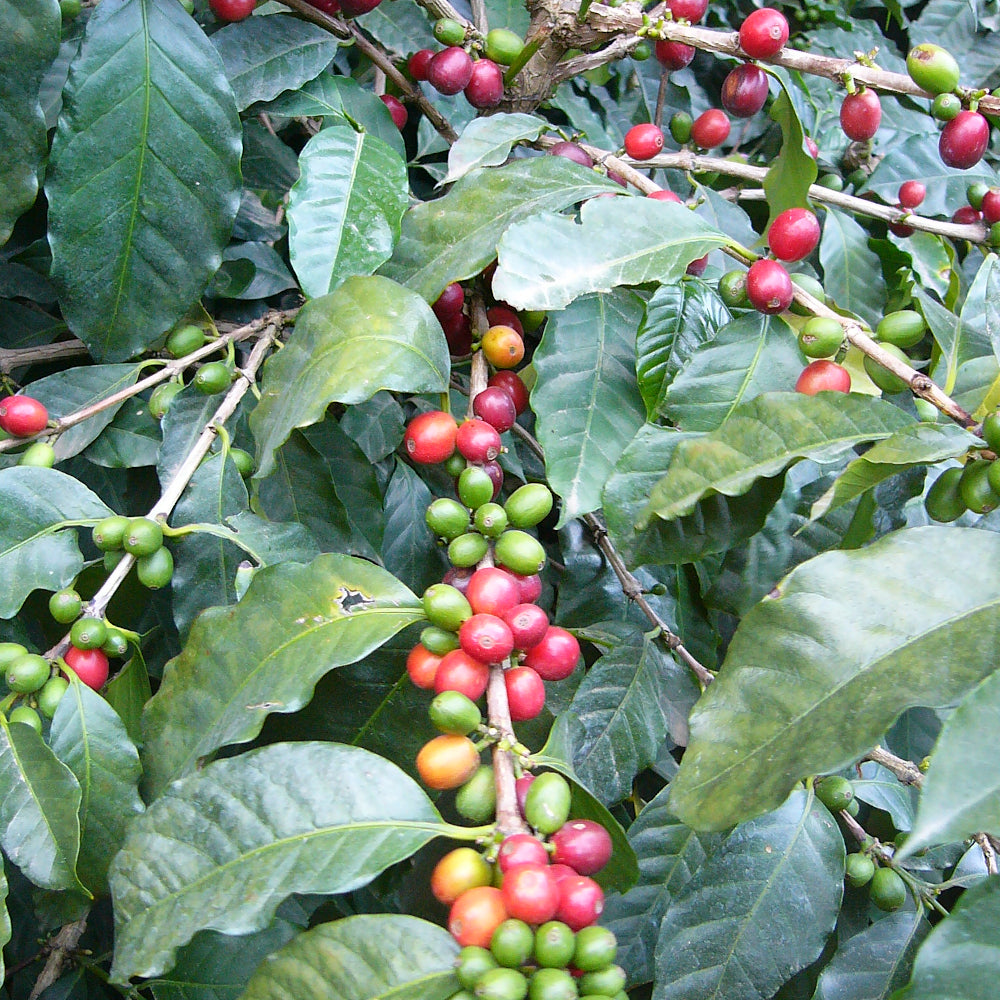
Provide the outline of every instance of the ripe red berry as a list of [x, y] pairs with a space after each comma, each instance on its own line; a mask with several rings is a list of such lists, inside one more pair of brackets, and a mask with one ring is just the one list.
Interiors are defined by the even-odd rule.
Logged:
[[473, 64], [470, 80], [464, 89], [464, 94], [469, 103], [477, 109], [486, 109], [496, 107], [502, 101], [504, 92], [503, 72], [499, 65], [489, 59], [483, 58]]
[[710, 149], [718, 146], [725, 142], [729, 135], [731, 127], [729, 119], [722, 110], [713, 108], [705, 111], [695, 119], [691, 131], [692, 141], [698, 146], [705, 149]]
[[[524, 833], [510, 835], [505, 838], [501, 844], [498, 854], [498, 862], [501, 872], [505, 874], [516, 867], [525, 865], [538, 866], [545, 866], [548, 862], [548, 853], [544, 844], [534, 836]], [[525, 783], [525, 795], [528, 786], [534, 779], [534, 775], [526, 775], [532, 780]]]
[[213, 13], [218, 19], [231, 22], [240, 21], [251, 15], [254, 9], [256, 0], [209, 0], [209, 6]]
[[481, 466], [491, 480], [493, 485], [493, 495], [491, 499], [495, 500], [499, 495], [503, 485], [504, 479], [503, 470], [497, 461], [488, 461]]
[[981, 204], [981, 209], [983, 217], [988, 224], [992, 225], [1000, 220], [1000, 189], [996, 188], [990, 188], [983, 197]]
[[518, 603], [507, 610], [501, 615], [511, 629], [516, 649], [526, 651], [537, 645], [544, 637], [549, 627], [549, 619], [544, 610], [532, 603]]
[[655, 42], [654, 51], [656, 59], [669, 71], [676, 71], [684, 68], [690, 64], [694, 57], [696, 52], [695, 48], [678, 42], [659, 40]]
[[662, 130], [653, 123], [642, 123], [629, 129], [624, 138], [624, 148], [627, 155], [636, 160], [647, 160], [658, 154], [662, 150], [664, 143], [664, 136]]
[[459, 638], [462, 649], [470, 656], [484, 663], [499, 663], [509, 656], [513, 649], [513, 637], [509, 626], [500, 618], [491, 614], [480, 613], [472, 616], [460, 625]]
[[409, 58], [407, 63], [407, 67], [412, 78], [416, 81], [421, 82], [427, 80], [427, 72], [429, 64], [435, 53], [430, 49], [421, 49], [412, 54]]
[[512, 575], [519, 585], [520, 603], [533, 603], [537, 601], [541, 594], [542, 588], [541, 579], [538, 574], [524, 576], [512, 573]]
[[738, 118], [749, 118], [762, 109], [769, 94], [769, 83], [767, 74], [758, 66], [752, 63], [743, 63], [732, 70], [724, 80], [721, 92], [721, 102], [726, 111]]
[[445, 335], [450, 354], [454, 356], [463, 356], [471, 353], [472, 343], [472, 333], [470, 319], [464, 314], [460, 313], [441, 320], [441, 325]]
[[769, 59], [778, 53], [788, 40], [789, 34], [789, 26], [785, 16], [773, 8], [765, 7], [754, 11], [747, 16], [739, 30], [739, 38], [740, 46], [747, 55], [756, 59]]
[[41, 432], [48, 425], [48, 412], [44, 405], [31, 397], [20, 395], [15, 395], [0, 399], [0, 429], [15, 437], [29, 437]]
[[411, 681], [418, 688], [429, 690], [433, 688], [437, 670], [442, 658], [432, 653], [419, 643], [411, 649], [407, 657], [406, 668]]
[[517, 582], [509, 572], [495, 567], [482, 567], [474, 572], [468, 583], [465, 593], [474, 614], [491, 614], [505, 619], [508, 613], [520, 606], [520, 589]]
[[774, 256], [783, 261], [798, 261], [808, 256], [818, 244], [821, 232], [818, 220], [812, 212], [803, 208], [792, 208], [781, 212], [773, 222], [768, 232], [768, 244]]
[[501, 305], [496, 305], [491, 307], [487, 311], [487, 322], [490, 327], [497, 326], [506, 326], [512, 328], [522, 337], [524, 336], [524, 328], [519, 317], [513, 310]]
[[427, 70], [427, 80], [439, 92], [446, 95], [455, 95], [467, 86], [472, 76], [473, 64], [472, 59], [464, 49], [458, 46], [450, 46], [436, 53], [430, 61]]
[[523, 663], [536, 671], [544, 680], [553, 681], [562, 680], [573, 672], [581, 655], [578, 641], [569, 631], [557, 626], [550, 626], [541, 641], [526, 653]]
[[599, 885], [592, 879], [586, 876], [570, 876], [557, 881], [559, 892], [559, 903], [554, 917], [567, 924], [572, 930], [577, 931], [596, 922], [604, 908], [604, 895]]
[[319, 10], [331, 15], [336, 15], [341, 13], [341, 7], [338, 0], [308, 0], [309, 4]]
[[882, 113], [879, 97], [873, 90], [863, 88], [853, 94], [849, 94], [845, 97], [840, 110], [840, 123], [843, 131], [851, 140], [860, 141], [871, 139], [876, 133], [880, 125]]
[[830, 360], [821, 359], [811, 362], [801, 373], [796, 383], [795, 390], [806, 395], [814, 395], [821, 391], [829, 391], [850, 392], [851, 375], [844, 367]]
[[566, 141], [561, 141], [550, 147], [548, 151], [549, 155], [559, 156], [570, 160], [588, 168], [593, 167], [593, 159], [578, 144]]
[[939, 151], [942, 161], [949, 167], [967, 170], [979, 162], [986, 150], [989, 140], [989, 125], [985, 117], [977, 112], [963, 110], [953, 119], [944, 125], [939, 140]]
[[402, 130], [408, 119], [408, 113], [404, 105], [394, 96], [387, 94], [382, 94], [380, 99], [386, 106], [389, 111], [394, 123], [399, 130]]
[[982, 221], [983, 217], [982, 213], [969, 205], [965, 205], [958, 208], [953, 214], [952, 221], [958, 224], [974, 224]]
[[455, 444], [459, 452], [468, 462], [481, 463], [495, 459], [499, 455], [502, 446], [500, 436], [494, 427], [482, 420], [472, 419], [464, 422], [458, 427]]
[[667, 0], [667, 6], [675, 20], [685, 20], [695, 25], [703, 18], [708, 6], [708, 0]]
[[477, 394], [473, 402], [473, 412], [481, 419], [492, 425], [498, 432], [502, 433], [510, 429], [516, 421], [517, 412], [513, 399], [504, 389], [497, 386], [488, 387]]
[[432, 411], [420, 414], [410, 421], [404, 436], [404, 441], [407, 452], [414, 461], [421, 464], [433, 464], [445, 461], [454, 452], [457, 433], [457, 424], [452, 416], [442, 411]]
[[647, 197], [656, 200], [680, 204], [684, 204], [683, 200], [672, 191], [665, 189], [661, 189], [648, 194]]
[[752, 264], [748, 270], [746, 278], [747, 295], [751, 304], [759, 311], [771, 315], [780, 313], [788, 309], [792, 301], [794, 289], [790, 276], [782, 264], [770, 259], [760, 259]]
[[359, 16], [369, 12], [379, 5], [382, 0], [338, 0], [339, 5], [344, 16], [351, 18]]
[[522, 865], [512, 869], [505, 874], [501, 890], [504, 905], [510, 917], [535, 925], [540, 924], [552, 919], [561, 901], [560, 887], [550, 875], [547, 866]]
[[537, 673], [529, 667], [521, 666], [504, 672], [504, 678], [511, 718], [513, 722], [525, 721], [535, 718], [540, 714], [545, 704], [545, 690], [544, 683]]
[[460, 648], [446, 654], [441, 659], [434, 677], [434, 689], [436, 694], [446, 691], [458, 691], [473, 701], [477, 701], [485, 693], [489, 677], [489, 667], [484, 663], [476, 659]]
[[501, 388], [510, 396], [515, 407], [516, 415], [520, 415], [528, 408], [529, 400], [528, 390], [521, 378], [515, 372], [508, 370], [501, 370], [494, 374], [488, 381], [488, 386]]
[[85, 650], [70, 646], [63, 656], [65, 663], [74, 671], [81, 682], [94, 690], [100, 689], [107, 680], [109, 673], [109, 661], [107, 656], [100, 648]]
[[902, 183], [899, 189], [898, 198], [900, 207], [908, 209], [912, 209], [918, 207], [924, 200], [926, 193], [926, 186], [921, 182], [914, 180], [910, 180]]
[[535, 779], [534, 774], [526, 773], [515, 781], [515, 791], [519, 814], [524, 818], [525, 803], [528, 789]]
[[604, 827], [598, 823], [590, 820], [575, 819], [569, 821], [552, 835], [551, 840], [554, 850], [552, 857], [554, 862], [567, 865], [581, 875], [591, 875], [601, 870], [609, 862], [612, 852], [612, 843], [610, 835]]

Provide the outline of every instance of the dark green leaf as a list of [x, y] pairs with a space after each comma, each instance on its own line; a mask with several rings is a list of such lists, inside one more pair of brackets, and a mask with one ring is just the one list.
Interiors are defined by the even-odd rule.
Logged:
[[784, 981], [818, 957], [836, 920], [843, 892], [844, 842], [834, 818], [810, 794], [797, 790], [779, 809], [735, 829], [720, 848], [700, 868], [670, 903], [661, 925], [657, 946], [654, 1000], [686, 1000], [693, 996], [731, 1000], [769, 1000]]
[[21, 723], [10, 724], [0, 715], [0, 839], [4, 852], [36, 886], [50, 889], [83, 890], [75, 872], [80, 843], [80, 827], [78, 813], [81, 797], [80, 787], [74, 775], [55, 755], [32, 728]]
[[244, 184], [283, 197], [298, 177], [299, 172], [297, 158], [293, 150], [269, 131], [257, 119], [249, 119], [243, 122], [243, 152], [241, 163]]
[[816, 161], [805, 147], [803, 128], [783, 81], [776, 75], [781, 89], [769, 112], [771, 118], [779, 124], [782, 132], [782, 143], [780, 151], [769, 167], [763, 183], [770, 214], [768, 225], [782, 212], [793, 207], [810, 208], [808, 189], [815, 180], [818, 172]]
[[559, 524], [599, 508], [604, 485], [623, 449], [643, 424], [643, 407], [636, 388], [634, 366], [634, 334], [642, 315], [642, 300], [624, 289], [609, 295], [588, 295], [550, 318], [533, 360], [537, 376], [531, 400], [538, 419], [537, 436], [544, 450], [549, 484], [562, 501]]
[[334, 293], [311, 301], [301, 310], [286, 346], [265, 365], [261, 400], [251, 416], [251, 428], [257, 441], [258, 477], [266, 476], [274, 466], [274, 452], [296, 427], [303, 427], [321, 421], [329, 402], [358, 403], [370, 398], [381, 389], [411, 392], [441, 392], [447, 388], [450, 366], [447, 344], [436, 317], [421, 297], [385, 278], [376, 276], [348, 278]]
[[395, 5], [388, 9], [380, 6], [359, 18], [358, 23], [386, 48], [401, 56], [406, 56], [421, 47], [435, 48], [436, 41], [432, 33], [432, 25], [423, 9], [412, 0], [395, 0]]
[[12, 936], [12, 927], [10, 915], [7, 904], [8, 890], [8, 885], [5, 873], [1, 864], [0, 867], [0, 977], [6, 977], [6, 970], [4, 964], [2, 950], [10, 941]]
[[270, 297], [288, 289], [296, 288], [296, 282], [281, 256], [268, 243], [256, 242], [248, 242], [229, 247], [223, 252], [224, 266], [239, 262], [246, 262], [252, 265], [254, 272], [249, 284], [239, 291], [230, 290], [226, 297], [241, 299], [257, 299]]
[[451, 147], [448, 156], [448, 172], [442, 183], [451, 183], [478, 167], [491, 167], [504, 164], [515, 142], [528, 139], [536, 139], [549, 128], [549, 124], [533, 115], [515, 113], [511, 114], [499, 113], [491, 116], [473, 119]]
[[264, 17], [252, 17], [225, 25], [210, 37], [222, 61], [240, 112], [254, 103], [270, 101], [284, 91], [295, 90], [321, 73], [335, 57], [340, 43], [333, 34], [316, 25], [282, 13]]
[[100, 435], [85, 451], [87, 461], [106, 468], [121, 469], [155, 466], [162, 439], [159, 424], [149, 413], [146, 400], [139, 397], [132, 397], [124, 402], [111, 422]]
[[66, 321], [99, 360], [122, 360], [145, 348], [182, 316], [219, 266], [240, 201], [240, 133], [235, 104], [216, 51], [199, 26], [178, 4], [141, 0], [111, 0], [94, 9], [65, 90], [63, 112], [54, 142], [46, 189], [49, 205], [49, 241], [53, 252], [52, 274]]
[[114, 860], [110, 875], [116, 920], [114, 980], [156, 975], [172, 965], [175, 951], [201, 929], [233, 934], [247, 933], [267, 926], [283, 898], [293, 892], [341, 893], [364, 885], [388, 866], [407, 857], [434, 838], [450, 831], [420, 787], [391, 763], [361, 749], [326, 743], [303, 742], [273, 745], [215, 763], [170, 785], [145, 813], [131, 823], [124, 846]]
[[34, 203], [39, 187], [39, 177], [46, 154], [46, 124], [40, 100], [40, 87], [46, 71], [59, 53], [61, 17], [57, 0], [0, 0], [0, 64], [8, 68], [0, 78], [0, 106], [5, 110], [0, 119], [0, 174], [4, 179], [0, 189], [0, 245], [6, 243], [18, 217]]
[[885, 768], [871, 762], [863, 762], [861, 766], [862, 779], [852, 781], [856, 798], [888, 813], [896, 830], [907, 831], [912, 827], [916, 798], [916, 790], [910, 786], [902, 785], [896, 777]]
[[157, 462], [157, 472], [161, 486], [166, 486], [173, 478], [219, 405], [219, 397], [203, 395], [190, 385], [173, 397], [168, 411], [161, 421], [162, 439]]
[[[995, 647], [1000, 635], [1000, 572], [1000, 538], [974, 529], [936, 526], [900, 530], [859, 551], [827, 552], [797, 567], [778, 587], [778, 595], [754, 607], [739, 625], [718, 678], [690, 713], [691, 740], [673, 787], [672, 806], [680, 817], [695, 827], [718, 829], [776, 805], [802, 776], [844, 768], [876, 743], [903, 709], [918, 705], [942, 706], [954, 701], [995, 669]], [[850, 621], [850, 628], [830, 628], [833, 621]]]
[[958, 60], [962, 70], [962, 83], [973, 88], [984, 86], [1000, 66], [1000, 40], [993, 31], [985, 31], [978, 23], [977, 10], [967, 6], [959, 0], [933, 0], [925, 6], [910, 30], [912, 38], [929, 39], [946, 48]]
[[348, 277], [371, 274], [390, 257], [408, 201], [408, 188], [405, 164], [392, 148], [378, 138], [345, 125], [326, 128], [309, 140], [299, 156], [301, 175], [289, 194], [288, 214], [291, 263], [307, 296], [316, 297], [330, 293]]
[[304, 563], [311, 561], [322, 552], [308, 530], [301, 524], [294, 522], [273, 522], [246, 510], [227, 518], [227, 523], [254, 552], [262, 558], [264, 565], [285, 561]]
[[0, 557], [0, 618], [9, 618], [16, 614], [31, 591], [37, 588], [55, 591], [71, 582], [83, 567], [83, 559], [78, 548], [76, 531], [70, 530], [50, 531], [53, 526], [69, 521], [90, 520], [94, 522], [113, 513], [95, 494], [73, 477], [51, 469], [16, 466], [0, 471]]
[[424, 618], [421, 604], [408, 589], [379, 567], [349, 556], [326, 553], [307, 565], [285, 563], [259, 570], [243, 600], [232, 608], [208, 610], [195, 621], [183, 652], [166, 666], [162, 685], [144, 711], [144, 765], [151, 796], [161, 792], [169, 781], [194, 769], [199, 759], [223, 746], [253, 740], [270, 711], [293, 712], [309, 700], [316, 682], [327, 671], [362, 658], [404, 627]]
[[122, 720], [130, 740], [137, 745], [141, 738], [141, 717], [144, 706], [151, 696], [151, 687], [149, 677], [143, 657], [139, 651], [133, 651], [131, 657], [121, 670], [110, 680], [104, 690], [104, 697]]
[[591, 199], [583, 204], [579, 221], [545, 212], [512, 224], [499, 243], [499, 265], [493, 280], [494, 295], [516, 308], [561, 310], [579, 296], [592, 292], [608, 292], [619, 285], [635, 285], [654, 280], [667, 285], [682, 279], [689, 262], [715, 249], [734, 242], [683, 206], [644, 198]]
[[265, 962], [251, 980], [240, 1000], [287, 1000], [292, 996], [335, 997], [339, 1000], [445, 1000], [460, 988], [453, 969], [459, 946], [442, 927], [410, 916], [387, 914], [362, 914], [331, 923], [322, 924], [303, 934]]
[[426, 525], [425, 511], [434, 498], [420, 477], [406, 464], [398, 461], [388, 486], [385, 498], [386, 527], [382, 558], [387, 569], [419, 593], [439, 580], [448, 566], [437, 540]]
[[81, 799], [79, 810], [80, 844], [78, 870], [81, 881], [97, 894], [106, 890], [107, 869], [112, 858], [120, 847], [130, 821], [144, 810], [138, 794], [138, 784], [141, 772], [138, 753], [118, 715], [104, 699], [74, 678], [69, 689], [60, 702], [52, 722], [49, 740], [53, 753], [72, 771], [80, 785]]
[[828, 206], [818, 253], [823, 271], [823, 285], [828, 297], [840, 308], [857, 314], [874, 328], [882, 318], [886, 305], [886, 293], [879, 259], [867, 244], [867, 232], [852, 217]]
[[381, 391], [369, 400], [350, 407], [341, 419], [341, 427], [357, 444], [371, 463], [377, 463], [393, 452], [402, 441], [405, 429], [405, 423], [402, 409], [391, 392]]

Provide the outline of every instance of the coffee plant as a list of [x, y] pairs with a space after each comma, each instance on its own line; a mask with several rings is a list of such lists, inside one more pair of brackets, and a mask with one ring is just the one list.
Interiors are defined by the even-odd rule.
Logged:
[[1000, 973], [1000, 512], [1000, 141], [1000, 13], [962, 0], [754, 5], [748, 0], [529, 0], [0, 0], [0, 849], [0, 942], [8, 998], [170, 1000], [600, 1000], [987, 1000]]

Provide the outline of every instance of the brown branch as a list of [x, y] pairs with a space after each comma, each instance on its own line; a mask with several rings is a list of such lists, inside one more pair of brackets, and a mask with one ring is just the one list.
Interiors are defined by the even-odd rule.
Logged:
[[488, 14], [484, 0], [470, 0], [470, 5], [474, 24], [477, 32], [484, 37], [489, 32]]
[[902, 784], [921, 787], [925, 776], [913, 762], [899, 757], [879, 746], [877, 746], [864, 756], [861, 760], [875, 762], [893, 773]]
[[571, 58], [560, 62], [553, 78], [553, 83], [557, 84], [616, 60], [627, 57], [645, 39], [633, 34], [620, 36], [598, 51]]
[[23, 367], [31, 364], [42, 363], [73, 357], [89, 357], [89, 351], [81, 341], [74, 339], [35, 347], [11, 349], [0, 349], [0, 373], [7, 374], [16, 368]]
[[49, 953], [44, 967], [35, 982], [29, 995], [29, 1000], [34, 1000], [50, 986], [57, 981], [70, 961], [70, 955], [76, 948], [87, 926], [86, 918], [63, 925], [60, 929], [49, 941], [46, 946]]
[[436, 20], [447, 18], [457, 21], [468, 29], [473, 26], [463, 15], [446, 0], [417, 0], [418, 4], [422, 7]]
[[998, 870], [997, 855], [990, 838], [986, 833], [981, 832], [974, 835], [974, 840], [980, 848], [983, 854], [986, 867], [989, 875], [998, 875]]

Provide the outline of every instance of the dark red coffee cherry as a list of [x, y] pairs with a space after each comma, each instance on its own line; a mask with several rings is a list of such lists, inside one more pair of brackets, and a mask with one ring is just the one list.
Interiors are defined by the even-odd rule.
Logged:
[[702, 276], [707, 269], [709, 261], [709, 255], [707, 254], [690, 262], [686, 268], [686, 274], [697, 277]]
[[434, 54], [427, 68], [427, 80], [439, 92], [446, 95], [455, 95], [467, 86], [472, 76], [473, 64], [472, 59], [464, 49], [458, 46], [450, 46]]
[[481, 392], [477, 394], [473, 402], [473, 412], [481, 419], [492, 425], [498, 432], [502, 433], [510, 429], [516, 421], [517, 412], [513, 399], [504, 389], [498, 386], [489, 386]]
[[667, 6], [675, 20], [685, 20], [695, 25], [704, 17], [708, 4], [708, 0], [667, 0]]
[[722, 110], [713, 108], [705, 111], [692, 124], [691, 139], [698, 146], [705, 149], [710, 149], [718, 146], [725, 142], [730, 133], [731, 125], [729, 119]]
[[464, 94], [469, 103], [477, 109], [486, 109], [495, 107], [500, 104], [503, 98], [504, 90], [503, 72], [499, 65], [491, 60], [483, 58], [473, 64], [470, 80], [464, 89]]
[[578, 144], [566, 141], [561, 141], [550, 147], [548, 151], [549, 155], [563, 157], [588, 168], [592, 167], [594, 163], [593, 159]]
[[792, 208], [781, 212], [771, 225], [767, 237], [769, 246], [772, 252], [779, 260], [791, 262], [800, 260], [808, 256], [818, 244], [821, 233], [819, 222], [812, 212], [803, 208]]
[[629, 129], [624, 138], [624, 148], [627, 155], [636, 160], [647, 160], [658, 154], [662, 150], [664, 143], [664, 135], [660, 128], [652, 123], [642, 123]]
[[350, 18], [360, 16], [376, 8], [382, 0], [338, 0], [342, 12], [345, 16]]
[[521, 378], [515, 372], [508, 370], [502, 370], [494, 374], [488, 381], [488, 386], [500, 388], [510, 396], [515, 407], [516, 415], [521, 415], [529, 406], [529, 393]]
[[386, 106], [389, 111], [394, 123], [399, 130], [402, 130], [406, 124], [408, 119], [408, 113], [404, 105], [394, 96], [387, 94], [382, 94], [380, 99]]
[[522, 323], [516, 312], [502, 305], [496, 305], [487, 309], [487, 320], [489, 327], [498, 326], [506, 326], [512, 328], [522, 337], [524, 336], [524, 328]]
[[995, 188], [991, 188], [984, 195], [981, 202], [981, 209], [983, 217], [988, 224], [992, 225], [1000, 220], [1000, 189]]
[[873, 138], [880, 125], [882, 113], [878, 94], [867, 88], [863, 88], [853, 94], [849, 94], [845, 97], [840, 110], [840, 123], [843, 131], [851, 140], [864, 141]]
[[681, 43], [662, 40], [657, 40], [654, 47], [654, 53], [657, 60], [669, 71], [681, 70], [690, 64], [694, 57], [696, 52], [695, 48]]
[[437, 318], [441, 321], [461, 314], [464, 304], [464, 288], [457, 282], [453, 282], [445, 287], [441, 294], [431, 307]]
[[900, 207], [908, 209], [913, 209], [919, 206], [924, 200], [926, 193], [926, 186], [921, 182], [914, 180], [910, 180], [901, 184], [898, 195]]
[[435, 53], [430, 49], [421, 49], [412, 54], [407, 61], [407, 68], [411, 76], [415, 81], [422, 82], [427, 80], [427, 73], [429, 64]]
[[958, 207], [958, 209], [953, 213], [952, 221], [958, 224], [974, 224], [982, 221], [982, 213], [968, 205]]
[[482, 463], [496, 459], [502, 448], [500, 435], [494, 427], [483, 420], [473, 419], [466, 421], [458, 427], [456, 435], [455, 444], [458, 450], [465, 459], [474, 463]]
[[739, 38], [740, 46], [747, 55], [756, 59], [770, 59], [778, 53], [788, 40], [789, 34], [789, 26], [785, 17], [778, 11], [768, 6], [751, 12], [744, 21], [739, 30]]
[[472, 348], [472, 334], [471, 323], [468, 317], [462, 313], [447, 317], [440, 321], [446, 338], [450, 354], [454, 356], [463, 356], [469, 354]]
[[744, 63], [733, 69], [724, 80], [721, 93], [721, 102], [726, 111], [738, 118], [749, 118], [761, 110], [765, 103], [769, 93], [769, 83], [767, 74], [758, 66], [752, 63]]
[[768, 259], [760, 259], [752, 264], [748, 270], [746, 278], [747, 295], [751, 304], [759, 311], [771, 315], [780, 313], [788, 309], [791, 304], [794, 292], [794, 288], [787, 270], [779, 262]]
[[612, 840], [606, 829], [598, 823], [590, 820], [577, 819], [569, 821], [552, 835], [551, 842], [554, 848], [552, 858], [554, 862], [568, 865], [581, 875], [591, 875], [603, 869], [610, 859], [612, 852]]
[[942, 160], [947, 166], [958, 169], [969, 169], [981, 160], [989, 141], [989, 125], [985, 117], [977, 112], [963, 110], [953, 119], [944, 125], [939, 140], [939, 152]]

